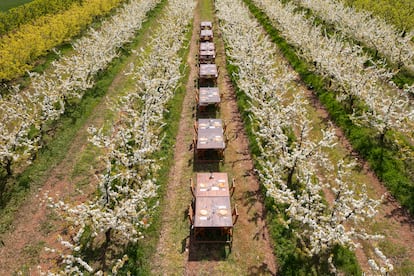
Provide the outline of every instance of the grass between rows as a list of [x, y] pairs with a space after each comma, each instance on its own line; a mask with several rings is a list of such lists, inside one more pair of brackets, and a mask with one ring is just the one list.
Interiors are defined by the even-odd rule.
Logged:
[[87, 91], [81, 101], [75, 105], [68, 108], [66, 112], [59, 121], [53, 123], [55, 131], [50, 135], [45, 138], [45, 147], [39, 151], [38, 155], [34, 162], [23, 172], [7, 180], [8, 191], [4, 194], [1, 202], [0, 217], [0, 235], [9, 230], [17, 212], [31, 192], [36, 192], [50, 175], [52, 169], [64, 159], [73, 141], [80, 130], [91, 115], [96, 107], [107, 93], [109, 87], [115, 78], [127, 64], [125, 64], [133, 49], [139, 44], [145, 33], [149, 31], [155, 19], [161, 11], [167, 0], [163, 0], [160, 4], [148, 13], [147, 19], [143, 24], [141, 29], [137, 31], [136, 36], [132, 42], [125, 45], [120, 49], [120, 55], [110, 63], [106, 70], [96, 76], [96, 85], [91, 89]]
[[342, 0], [346, 5], [354, 8], [359, 11], [368, 11], [377, 16], [382, 18], [390, 24], [394, 25], [401, 30], [410, 31], [414, 30], [414, 19], [413, 15], [414, 9], [413, 2], [410, 0], [350, 0]]
[[275, 27], [265, 13], [255, 6], [251, 0], [244, 0], [252, 13], [262, 25], [272, 40], [279, 48], [292, 67], [300, 76], [305, 85], [315, 93], [328, 111], [331, 119], [342, 129], [355, 150], [369, 163], [371, 167], [378, 177], [385, 185], [391, 193], [401, 204], [411, 212], [414, 212], [414, 188], [411, 169], [413, 165], [409, 161], [398, 158], [399, 153], [394, 141], [386, 137], [386, 143], [381, 143], [376, 132], [372, 129], [365, 127], [360, 127], [353, 124], [349, 117], [349, 115], [342, 104], [336, 100], [334, 92], [326, 89], [327, 82], [320, 76], [312, 72], [311, 65], [300, 59], [296, 53], [295, 48], [286, 41]]

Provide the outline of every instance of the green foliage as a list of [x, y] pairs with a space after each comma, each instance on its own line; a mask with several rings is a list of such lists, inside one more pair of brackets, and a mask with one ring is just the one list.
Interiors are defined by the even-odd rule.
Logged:
[[6, 10], [8, 6], [11, 9], [6, 12], [0, 12], [0, 36], [1, 36], [17, 28], [21, 25], [32, 21], [42, 16], [49, 14], [54, 14], [65, 11], [70, 8], [73, 3], [81, 4], [85, 0], [36, 0], [32, 1], [24, 0], [19, 1], [3, 1], [0, 5], [0, 10]]
[[338, 267], [341, 267], [341, 272], [343, 272], [345, 276], [346, 275], [363, 275], [361, 268], [357, 265], [357, 261], [354, 253], [348, 249], [343, 247], [337, 246], [334, 250], [334, 256], [333, 260], [334, 264]]
[[400, 88], [404, 87], [404, 84], [410, 85], [414, 84], [414, 74], [408, 70], [404, 68], [403, 68], [393, 77], [392, 81], [400, 87]]
[[32, 22], [22, 25], [18, 29], [3, 36], [0, 42], [0, 76], [0, 80], [7, 81], [23, 75], [28, 70], [32, 70], [34, 61], [41, 56], [46, 54], [50, 49], [63, 43], [64, 41], [77, 35], [89, 25], [97, 18], [106, 14], [126, 0], [85, 0], [82, 4], [74, 3], [70, 9], [58, 14], [41, 16]]

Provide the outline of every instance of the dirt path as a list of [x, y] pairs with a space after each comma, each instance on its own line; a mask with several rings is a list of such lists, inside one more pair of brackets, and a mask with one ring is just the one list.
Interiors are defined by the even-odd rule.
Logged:
[[[41, 190], [31, 192], [24, 204], [16, 214], [16, 218], [9, 232], [1, 236], [0, 240], [4, 241], [4, 246], [0, 246], [0, 275], [12, 275], [18, 271], [25, 275], [39, 275], [37, 267], [39, 264], [44, 272], [57, 265], [57, 256], [45, 251], [43, 247], [59, 248], [58, 235], [67, 235], [67, 225], [54, 213], [47, 207], [43, 199], [46, 193], [55, 200], [62, 200], [76, 202], [84, 202], [88, 195], [96, 190], [96, 180], [95, 173], [101, 169], [102, 165], [99, 161], [99, 151], [88, 142], [89, 135], [87, 129], [90, 125], [102, 126], [105, 121], [112, 120], [114, 115], [112, 102], [130, 88], [133, 82], [128, 82], [124, 73], [130, 70], [129, 64], [138, 58], [133, 54], [122, 63], [122, 68], [112, 81], [105, 96], [95, 108], [83, 126], [77, 133], [64, 159], [49, 170]], [[136, 45], [136, 49], [140, 49], [146, 43], [146, 39], [153, 31], [147, 28], [140, 35], [140, 42]], [[151, 25], [156, 24], [156, 19], [151, 19]]]
[[190, 243], [189, 236], [190, 232], [189, 223], [186, 216], [188, 206], [191, 202], [191, 195], [189, 187], [189, 178], [194, 176], [195, 171], [209, 171], [210, 167], [193, 163], [193, 152], [190, 148], [194, 131], [192, 126], [195, 119], [194, 100], [195, 90], [194, 81], [197, 77], [196, 56], [198, 49], [198, 37], [200, 21], [204, 20], [215, 21], [209, 16], [201, 15], [201, 8], [211, 7], [211, 0], [200, 0], [194, 14], [194, 26], [188, 61], [191, 71], [187, 87], [187, 93], [184, 101], [174, 158], [175, 162], [169, 176], [168, 190], [163, 213], [162, 231], [157, 249], [157, 254], [153, 260], [153, 275], [276, 275], [276, 263], [264, 219], [264, 209], [257, 179], [251, 174], [253, 166], [248, 147], [248, 143], [237, 107], [233, 88], [227, 74], [225, 64], [224, 47], [217, 27], [219, 22], [214, 22], [215, 43], [217, 52], [216, 64], [219, 68], [219, 76], [218, 85], [223, 96], [223, 100], [220, 106], [220, 118], [227, 122], [227, 133], [229, 140], [225, 152], [225, 163], [219, 166], [220, 171], [226, 172], [236, 179], [237, 188], [232, 200], [233, 204], [237, 204], [240, 216], [235, 228], [232, 252], [227, 255], [228, 251], [221, 245], [197, 245]]

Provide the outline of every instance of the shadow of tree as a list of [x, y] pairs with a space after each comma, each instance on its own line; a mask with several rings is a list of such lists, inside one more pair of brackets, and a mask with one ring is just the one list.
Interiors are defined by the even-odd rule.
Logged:
[[386, 193], [383, 203], [384, 205], [388, 205], [392, 207], [394, 207], [390, 213], [384, 216], [389, 219], [394, 218], [402, 224], [405, 224], [409, 226], [410, 230], [414, 230], [414, 218], [409, 212], [406, 208], [400, 206], [396, 199], [389, 193]]
[[[248, 207], [247, 212], [248, 213], [254, 206], [259, 199], [260, 191], [261, 190], [257, 190], [255, 191], [246, 191], [242, 194], [241, 198], [244, 203], [243, 202], [243, 206], [247, 206]], [[259, 218], [263, 219], [263, 215], [256, 215], [254, 216], [258, 219]]]
[[260, 264], [262, 265], [256, 266], [252, 266], [248, 268], [248, 274], [246, 274], [250, 276], [257, 275], [278, 275], [274, 273], [273, 273], [269, 270], [268, 265], [265, 263]]

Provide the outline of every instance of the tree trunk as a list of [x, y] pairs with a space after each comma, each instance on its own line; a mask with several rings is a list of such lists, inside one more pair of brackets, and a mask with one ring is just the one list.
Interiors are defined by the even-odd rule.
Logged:
[[108, 246], [111, 241], [111, 232], [112, 228], [109, 228], [105, 233], [106, 240], [105, 241], [106, 247]]
[[13, 173], [12, 170], [11, 165], [12, 167], [12, 160], [11, 158], [7, 158], [6, 165], [5, 163], [5, 167], [7, 174], [7, 175], [9, 178], [12, 174]]
[[102, 254], [102, 270], [105, 271], [107, 270], [106, 257], [108, 248], [110, 244], [111, 240], [111, 232], [112, 228], [109, 228], [105, 233], [105, 243], [103, 247]]
[[287, 179], [287, 186], [290, 187], [291, 187], [293, 180], [293, 176], [295, 171], [295, 167], [293, 167], [289, 169], [289, 171]]

